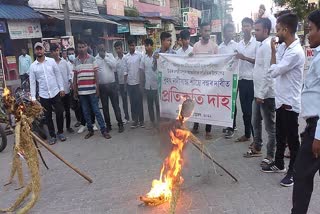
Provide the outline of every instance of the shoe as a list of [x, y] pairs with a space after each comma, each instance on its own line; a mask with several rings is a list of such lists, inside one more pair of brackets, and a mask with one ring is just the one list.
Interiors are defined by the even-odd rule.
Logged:
[[56, 144], [57, 140], [55, 137], [51, 137], [48, 141], [49, 146], [50, 145], [52, 145]]
[[81, 125], [77, 133], [80, 134], [84, 132], [86, 129], [87, 131], [87, 127], [82, 125]]
[[112, 127], [110, 126], [106, 126], [106, 130], [108, 134], [112, 129]]
[[228, 126], [227, 128], [223, 128], [222, 132], [225, 133], [226, 133], [229, 128]]
[[67, 131], [72, 134], [73, 132], [74, 134], [74, 130], [71, 128], [67, 128]]
[[94, 135], [94, 131], [89, 131], [87, 135], [86, 134], [85, 139], [88, 139]]
[[192, 133], [194, 134], [198, 134], [199, 133], [199, 129], [194, 127], [193, 126]]
[[234, 131], [230, 129], [229, 128], [226, 132], [225, 137], [227, 139], [231, 139], [234, 135]]
[[109, 135], [106, 131], [102, 134], [105, 139], [110, 139], [111, 138], [110, 133]]
[[130, 122], [126, 119], [123, 119], [123, 125], [125, 125]]
[[285, 168], [281, 169], [276, 166], [275, 163], [276, 162], [271, 162], [271, 163], [267, 165], [262, 167], [262, 171], [266, 173], [281, 173], [286, 172], [286, 169]]
[[238, 131], [237, 126], [235, 126], [233, 130], [236, 131]]
[[213, 137], [211, 133], [210, 132], [206, 132], [205, 137], [206, 140], [210, 140], [214, 138]]
[[289, 187], [294, 185], [293, 177], [291, 173], [287, 173], [285, 177], [281, 180], [280, 185], [285, 187]]
[[66, 138], [63, 134], [62, 132], [61, 134], [57, 134], [58, 139], [63, 142], [66, 141]]
[[143, 122], [140, 122], [139, 125], [141, 128], [145, 128], [145, 126]]
[[241, 136], [240, 138], [236, 138], [238, 139], [234, 142], [245, 142], [250, 141], [250, 138], [248, 138], [245, 136]]
[[118, 132], [120, 133], [124, 132], [124, 126], [122, 125], [123, 126], [119, 126], [119, 128]]
[[261, 166], [262, 167], [270, 164], [274, 161], [273, 160], [271, 157], [267, 157], [265, 158], [261, 161], [260, 167]]
[[81, 125], [81, 121], [80, 123], [79, 121], [75, 123], [74, 127], [76, 127], [76, 128], [80, 126]]
[[133, 122], [131, 126], [131, 129], [134, 129], [138, 127], [138, 122]]
[[97, 128], [96, 124], [93, 124], [93, 129], [94, 131], [98, 131], [98, 126]]

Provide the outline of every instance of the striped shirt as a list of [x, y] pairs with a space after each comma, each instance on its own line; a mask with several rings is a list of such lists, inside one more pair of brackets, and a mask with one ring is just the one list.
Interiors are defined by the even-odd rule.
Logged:
[[94, 57], [88, 54], [87, 54], [86, 58], [83, 61], [77, 57], [74, 62], [74, 73], [77, 74], [77, 81], [78, 91], [79, 95], [86, 95], [95, 94], [96, 92], [96, 84], [95, 73], [97, 70], [97, 65]]

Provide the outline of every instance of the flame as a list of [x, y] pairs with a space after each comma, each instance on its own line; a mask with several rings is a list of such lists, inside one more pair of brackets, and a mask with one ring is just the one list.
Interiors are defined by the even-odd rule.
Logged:
[[4, 97], [6, 97], [10, 95], [10, 90], [6, 87], [5, 87], [3, 92], [2, 95]]

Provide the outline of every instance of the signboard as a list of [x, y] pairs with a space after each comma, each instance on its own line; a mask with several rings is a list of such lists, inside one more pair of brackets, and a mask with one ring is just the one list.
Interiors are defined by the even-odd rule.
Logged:
[[196, 36], [197, 36], [197, 28], [191, 28], [190, 30], [189, 28], [190, 35], [191, 37]]
[[143, 23], [134, 23], [130, 22], [130, 34], [133, 35], [147, 35], [147, 32], [145, 27]]
[[17, 68], [17, 61], [15, 56], [6, 56], [6, 57], [8, 68], [9, 71], [14, 70], [18, 69]]
[[19, 21], [7, 20], [8, 28], [10, 36], [10, 37], [12, 40], [17, 39], [25, 39], [40, 38], [42, 37], [42, 33], [40, 23], [39, 21], [33, 21], [23, 20]]
[[98, 8], [96, 2], [96, 0], [83, 0], [81, 1], [82, 9], [82, 10], [84, 13], [99, 14]]
[[129, 25], [129, 23], [119, 23], [122, 25], [117, 25], [117, 33], [125, 33], [130, 32]]
[[217, 19], [216, 20], [212, 20], [211, 25], [211, 31], [217, 33], [222, 31], [221, 26], [221, 20]]
[[64, 37], [56, 38], [42, 38], [42, 42], [44, 46], [45, 50], [45, 53], [50, 53], [50, 47], [52, 44], [56, 44], [63, 50], [67, 50], [69, 48], [75, 48], [74, 41], [74, 40], [73, 36], [62, 36]]
[[237, 89], [239, 67], [238, 66], [238, 60], [235, 61], [234, 54], [226, 55], [196, 55], [192, 57], [167, 54], [161, 54], [158, 60], [160, 103], [160, 111], [162, 117], [174, 119], [178, 116], [179, 107], [185, 99], [192, 99], [195, 103], [195, 108], [193, 116], [188, 121], [227, 127], [232, 127], [235, 108]]
[[0, 21], [0, 33], [6, 33], [7, 32], [6, 23], [4, 21]]

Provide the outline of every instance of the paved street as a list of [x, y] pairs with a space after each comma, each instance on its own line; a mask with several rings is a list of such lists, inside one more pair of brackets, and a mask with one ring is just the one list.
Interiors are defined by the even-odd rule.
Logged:
[[[118, 134], [116, 125], [111, 133], [112, 139], [107, 141], [102, 138], [98, 132], [88, 140], [84, 140], [84, 134], [67, 135], [68, 141], [56, 144], [52, 148], [82, 171], [91, 176], [94, 181], [91, 185], [68, 168], [61, 162], [42, 148], [43, 154], [51, 170], [46, 170], [41, 162], [42, 187], [40, 199], [30, 213], [48, 214], [67, 213], [121, 214], [134, 213], [144, 214], [155, 213], [168, 213], [169, 205], [165, 204], [157, 207], [145, 207], [140, 205], [139, 196], [147, 193], [150, 189], [152, 180], [159, 177], [160, 168], [164, 157], [161, 153], [161, 144], [157, 135], [151, 131], [141, 128], [133, 130], [127, 125], [124, 133]], [[282, 188], [279, 183], [284, 174], [265, 174], [259, 171], [261, 158], [244, 159], [241, 154], [247, 151], [248, 143], [234, 143], [234, 140], [225, 140], [222, 136], [222, 127], [216, 127], [213, 131], [215, 139], [207, 142], [207, 147], [219, 162], [239, 179], [239, 183], [234, 183], [231, 178], [219, 169], [215, 169], [209, 161], [201, 156], [191, 145], [187, 145], [185, 158], [186, 162], [183, 171], [184, 182], [176, 211], [180, 214], [204, 214], [211, 213], [218, 214], [222, 213], [235, 214], [288, 214], [291, 207], [291, 198], [292, 188]], [[10, 172], [13, 137], [9, 136], [9, 145], [4, 152], [0, 154], [0, 207], [3, 208], [11, 205], [22, 190], [16, 191], [17, 182], [8, 187], [1, 187], [7, 180]], [[310, 207], [309, 213], [313, 214], [320, 213], [320, 195], [319, 176], [316, 175], [314, 193]], [[243, 133], [242, 115], [238, 114], [238, 131], [235, 138]], [[198, 136], [203, 140], [204, 133], [202, 132]], [[147, 109], [145, 107], [145, 117], [148, 118]], [[304, 128], [302, 122], [299, 129]], [[204, 131], [203, 125], [200, 130]], [[26, 168], [23, 169], [26, 175]]]

